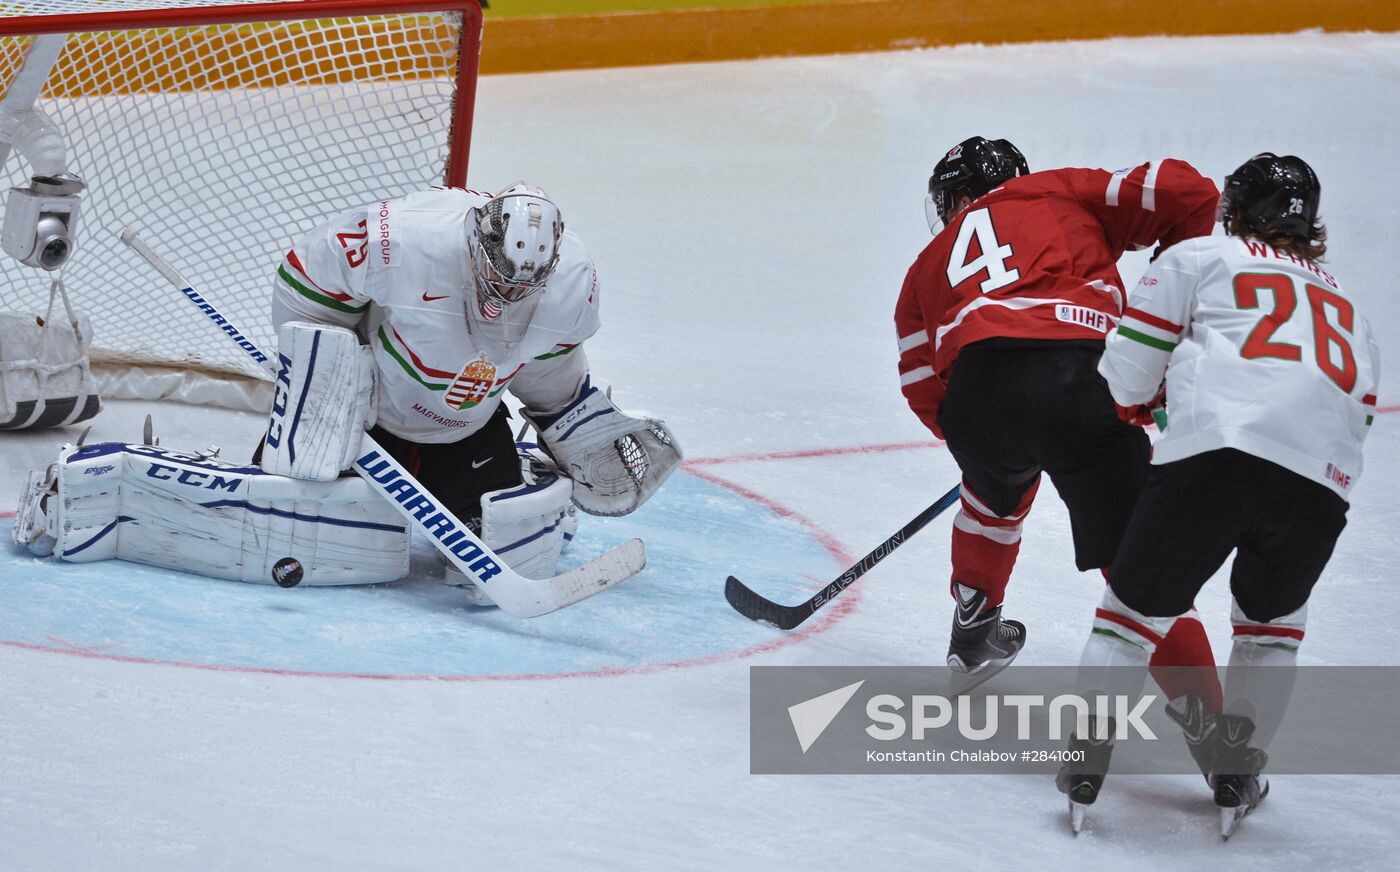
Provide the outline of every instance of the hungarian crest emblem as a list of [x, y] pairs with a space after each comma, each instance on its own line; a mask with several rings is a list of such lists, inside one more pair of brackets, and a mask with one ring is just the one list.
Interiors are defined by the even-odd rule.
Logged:
[[444, 403], [452, 410], [459, 411], [476, 406], [485, 399], [495, 382], [497, 372], [495, 366], [486, 360], [484, 354], [466, 364], [460, 373], [448, 387], [444, 396]]

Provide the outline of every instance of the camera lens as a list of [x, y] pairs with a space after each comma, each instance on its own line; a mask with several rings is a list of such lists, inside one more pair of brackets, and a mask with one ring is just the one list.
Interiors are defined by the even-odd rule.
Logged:
[[68, 259], [71, 252], [71, 244], [66, 237], [53, 237], [43, 243], [39, 256], [39, 265], [46, 270], [54, 270], [63, 266]]
[[57, 215], [45, 213], [40, 216], [34, 227], [34, 245], [31, 256], [23, 261], [27, 264], [51, 271], [58, 269], [64, 265], [71, 255], [73, 246], [68, 227]]

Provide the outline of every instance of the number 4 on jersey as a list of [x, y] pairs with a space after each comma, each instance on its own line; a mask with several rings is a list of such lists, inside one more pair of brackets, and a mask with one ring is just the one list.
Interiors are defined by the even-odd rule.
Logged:
[[[946, 273], [951, 288], [985, 270], [988, 277], [980, 283], [981, 293], [990, 293], [1020, 280], [1020, 273], [1016, 268], [1008, 269], [1005, 262], [1014, 254], [1010, 244], [1001, 244], [997, 239], [989, 209], [983, 208], [968, 213], [963, 220], [952, 248]], [[970, 246], [975, 239], [981, 254], [968, 261]]]

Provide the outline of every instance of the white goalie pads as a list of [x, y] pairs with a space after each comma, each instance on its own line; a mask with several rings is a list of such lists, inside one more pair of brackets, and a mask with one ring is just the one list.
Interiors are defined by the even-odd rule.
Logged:
[[80, 447], [64, 446], [56, 463], [42, 473], [31, 474], [14, 524], [14, 539], [32, 551], [75, 563], [115, 558], [220, 578], [272, 584], [339, 585], [385, 582], [404, 576], [408, 572], [409, 533], [398, 513], [361, 478], [349, 477], [329, 482], [311, 482], [267, 474], [260, 469], [221, 462], [206, 454], [188, 454], [148, 445], [101, 443]]
[[680, 447], [668, 427], [660, 419], [627, 415], [585, 378], [578, 397], [557, 414], [529, 417], [539, 434], [541, 446], [575, 484], [573, 499], [578, 508], [593, 515], [620, 516], [634, 511], [657, 490], [683, 459]]
[[292, 321], [284, 323], [278, 330], [278, 369], [269, 426], [261, 457], [263, 472], [313, 481], [332, 481], [350, 467], [357, 454], [363, 433], [375, 424], [375, 368], [370, 348], [361, 346], [355, 333], [345, 328]]
[[101, 409], [97, 388], [89, 367], [90, 326], [86, 316], [74, 314], [63, 294], [67, 320], [53, 317], [54, 295], [63, 293], [56, 283], [46, 315], [0, 313], [0, 429], [37, 429], [69, 425], [93, 417]]
[[[559, 557], [575, 534], [578, 518], [572, 501], [573, 483], [528, 443], [520, 443], [523, 484], [514, 487], [482, 494], [481, 540], [513, 570], [526, 578], [541, 579], [552, 577], [557, 573]], [[491, 602], [465, 575], [448, 564], [444, 578], [444, 582], [468, 589], [468, 600], [475, 605], [487, 605]]]

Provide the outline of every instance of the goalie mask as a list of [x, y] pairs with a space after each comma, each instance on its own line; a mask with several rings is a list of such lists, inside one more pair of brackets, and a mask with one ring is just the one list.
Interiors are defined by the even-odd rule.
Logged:
[[544, 191], [526, 182], [517, 182], [482, 206], [471, 216], [467, 240], [477, 292], [477, 308], [482, 318], [495, 321], [509, 304], [521, 301], [544, 289], [547, 280], [557, 264], [563, 223], [559, 210]]

